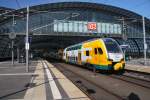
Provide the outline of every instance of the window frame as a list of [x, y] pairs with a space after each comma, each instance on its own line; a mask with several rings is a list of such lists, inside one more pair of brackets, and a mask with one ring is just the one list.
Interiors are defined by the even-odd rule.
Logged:
[[[102, 55], [103, 54], [103, 50], [101, 48], [97, 48], [98, 53]], [[99, 50], [100, 50], [100, 51], [99, 52]]]
[[89, 56], [90, 54], [89, 50], [86, 50], [86, 56]]
[[97, 49], [98, 48], [94, 48], [94, 52], [96, 56], [98, 54]]

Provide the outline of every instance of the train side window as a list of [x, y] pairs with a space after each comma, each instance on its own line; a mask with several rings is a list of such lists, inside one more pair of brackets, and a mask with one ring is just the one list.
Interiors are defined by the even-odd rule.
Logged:
[[89, 56], [89, 51], [86, 51], [86, 56]]
[[96, 55], [97, 53], [97, 48], [94, 48], [94, 51]]
[[98, 48], [98, 50], [99, 54], [103, 54], [103, 52], [101, 48]]

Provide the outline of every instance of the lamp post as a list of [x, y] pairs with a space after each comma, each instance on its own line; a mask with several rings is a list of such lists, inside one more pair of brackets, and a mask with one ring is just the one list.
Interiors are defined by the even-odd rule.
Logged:
[[[9, 16], [7, 17], [12, 16], [13, 18], [12, 28], [12, 32], [13, 33], [9, 34], [9, 38], [11, 39], [11, 43], [12, 55], [12, 65], [14, 65], [14, 40], [16, 37], [16, 35], [14, 31], [15, 19], [14, 21], [15, 18], [13, 17], [18, 16], [19, 18], [20, 15], [13, 14], [14, 11], [15, 13], [15, 10], [14, 10], [12, 11], [11, 11], [0, 14], [0, 16]], [[29, 7], [27, 7], [27, 25], [26, 23], [27, 27], [26, 29], [27, 29], [26, 35], [27, 33], [28, 35], [28, 23], [29, 11]], [[20, 56], [19, 51], [19, 47], [17, 50], [17, 57], [19, 63], [19, 54]], [[26, 42], [27, 46], [25, 47], [29, 47], [29, 45], [27, 41], [28, 41], [28, 38], [26, 38], [26, 40], [27, 44]], [[20, 12], [20, 14], [24, 13], [22, 12]], [[28, 63], [26, 63], [27, 67], [28, 65]], [[29, 67], [26, 68], [27, 72], [28, 72], [27, 68]], [[28, 51], [27, 49], [27, 53], [28, 55]], [[10, 13], [12, 13], [12, 14], [11, 16]], [[28, 37], [28, 36], [29, 35], [25, 36]], [[26, 61], [28, 62], [28, 60]]]
[[[12, 61], [12, 65], [14, 65], [14, 39], [16, 38], [16, 34], [14, 29], [15, 23], [16, 25], [15, 18], [15, 17], [19, 17], [19, 15], [14, 14], [10, 15], [9, 13], [13, 13], [14, 11], [14, 10], [11, 12], [6, 12], [2, 14], [0, 14], [0, 16], [11, 17], [12, 17], [12, 33], [9, 34], [9, 38], [11, 39], [11, 49]], [[18, 52], [17, 55], [18, 57]], [[18, 60], [19, 60], [19, 59], [18, 58]]]
[[12, 33], [9, 34], [9, 38], [11, 39], [11, 48], [12, 60], [12, 67], [14, 64], [14, 40], [16, 37], [16, 35], [14, 31], [14, 27], [15, 23], [14, 18], [15, 15], [14, 14], [10, 16], [14, 17], [13, 18], [12, 23]]

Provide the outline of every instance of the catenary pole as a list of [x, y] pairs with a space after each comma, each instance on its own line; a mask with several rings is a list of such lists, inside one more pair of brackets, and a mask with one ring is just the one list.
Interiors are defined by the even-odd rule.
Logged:
[[26, 18], [27, 16], [26, 21], [26, 38], [24, 39], [26, 39], [25, 43], [26, 55], [26, 72], [29, 72], [29, 43], [28, 39], [29, 31], [29, 6], [27, 6], [27, 13]]
[[146, 65], [146, 53], [147, 47], [145, 34], [145, 19], [143, 15], [142, 19], [143, 23], [143, 36], [144, 48], [144, 65]]
[[[126, 37], [125, 24], [125, 20], [123, 16], [122, 18], [122, 26], [123, 30], [122, 28], [123, 32], [123, 41], [124, 39], [123, 45], [127, 44], [126, 43], [125, 41], [127, 40]], [[123, 51], [124, 53], [124, 60], [126, 63], [126, 49], [125, 47]]]
[[[12, 48], [12, 67], [14, 64], [14, 40], [12, 38], [11, 42]], [[12, 16], [13, 18], [12, 29], [13, 35], [14, 33], [14, 24], [15, 26], [14, 18], [14, 14]]]

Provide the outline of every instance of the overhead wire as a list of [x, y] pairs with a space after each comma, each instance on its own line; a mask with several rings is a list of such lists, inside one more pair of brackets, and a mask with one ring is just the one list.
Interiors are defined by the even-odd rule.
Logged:
[[18, 0], [15, 0], [17, 5], [20, 10], [21, 8], [21, 6]]

